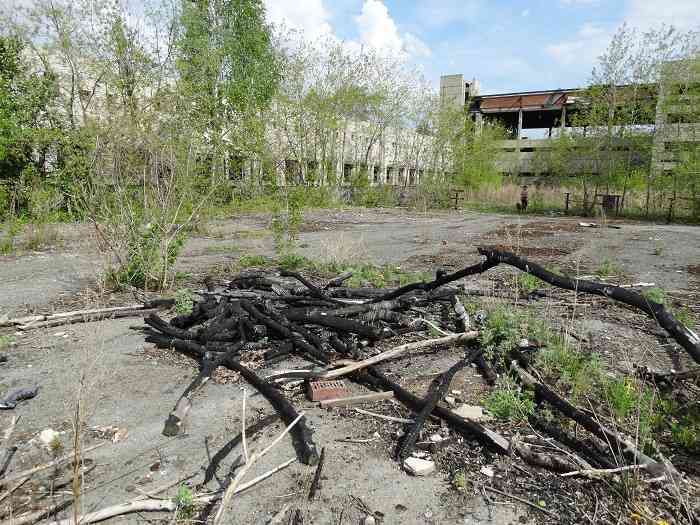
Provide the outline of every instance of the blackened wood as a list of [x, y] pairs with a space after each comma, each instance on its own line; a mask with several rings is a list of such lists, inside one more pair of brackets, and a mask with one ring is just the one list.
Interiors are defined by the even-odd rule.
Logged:
[[203, 358], [207, 350], [201, 344], [174, 338], [170, 336], [157, 334], [148, 334], [145, 339], [146, 342], [154, 343], [161, 348], [174, 348], [184, 354], [199, 360]]
[[582, 440], [577, 440], [554, 423], [537, 416], [530, 416], [529, 421], [534, 428], [550, 436], [566, 447], [581, 455], [590, 463], [595, 467], [607, 469], [617, 467], [592, 446]]
[[[437, 405], [433, 412], [439, 417], [443, 419], [459, 433], [469, 439], [475, 439], [491, 449], [503, 454], [508, 454], [510, 442], [495, 432], [490, 430], [478, 423], [458, 416], [451, 411]], [[375, 380], [370, 382], [382, 388], [394, 391], [396, 398], [410, 409], [417, 413], [424, 407], [424, 401], [404, 389], [399, 385], [391, 381], [387, 377], [374, 367], [368, 367], [367, 372]], [[358, 379], [367, 382], [363, 375], [357, 375]]]
[[325, 447], [322, 447], [320, 456], [314, 477], [309, 491], [308, 498], [309, 501], [313, 501], [320, 484], [320, 481], [325, 459]]
[[210, 380], [212, 375], [225, 359], [238, 355], [244, 342], [240, 342], [234, 345], [231, 345], [230, 349], [224, 354], [213, 355], [207, 351], [201, 362], [200, 372], [187, 387], [166, 419], [162, 433], [164, 436], [173, 437], [179, 434], [186, 420], [186, 418], [192, 406], [192, 399], [197, 392]]
[[[298, 413], [290, 403], [267, 381], [263, 379], [235, 359], [226, 359], [223, 364], [230, 369], [240, 373], [242, 377], [262, 394], [279, 414], [283, 422], [288, 426], [297, 419]], [[308, 465], [315, 465], [319, 460], [317, 449], [312, 437], [312, 433], [306, 424], [306, 418], [302, 417], [290, 431], [292, 441], [300, 461]]]
[[171, 325], [177, 328], [186, 329], [214, 317], [219, 306], [219, 304], [215, 297], [209, 296], [203, 301], [195, 303], [191, 313], [178, 316], [169, 321]]
[[580, 279], [573, 279], [548, 271], [544, 267], [508, 252], [480, 248], [479, 253], [485, 256], [493, 264], [503, 263], [515, 267], [540, 279], [554, 286], [578, 292], [606, 297], [623, 303], [638, 309], [654, 319], [679, 345], [683, 347], [696, 362], [700, 364], [700, 337], [681, 323], [667, 310], [663, 304], [657, 303], [630, 289], [602, 283]]
[[345, 281], [349, 279], [353, 276], [353, 272], [349, 271], [343, 273], [332, 279], [328, 280], [324, 287], [324, 289], [341, 286]]
[[196, 340], [197, 335], [185, 329], [178, 328], [166, 322], [155, 313], [151, 313], [150, 315], [144, 318], [144, 322], [158, 331], [171, 337], [183, 340]]
[[258, 321], [266, 325], [269, 329], [294, 342], [295, 345], [303, 351], [311, 355], [324, 363], [330, 363], [329, 356], [310, 344], [298, 333], [293, 332], [288, 328], [259, 311], [253, 304], [245, 300], [241, 300], [241, 305], [250, 315]]
[[412, 283], [380, 296], [372, 299], [371, 302], [377, 302], [396, 298], [406, 294], [406, 293], [419, 290], [429, 292], [437, 288], [454, 281], [470, 275], [474, 275], [482, 273], [498, 265], [498, 260], [489, 258], [476, 264], [455, 272], [448, 274], [429, 282], [420, 282]]
[[397, 450], [397, 459], [401, 461], [410, 456], [414, 449], [426, 420], [436, 407], [437, 403], [443, 399], [447, 392], [450, 384], [456, 373], [466, 366], [481, 352], [480, 347], [472, 350], [467, 356], [456, 363], [446, 371], [432, 381], [425, 397], [422, 401], [423, 405], [421, 409], [414, 418], [414, 423], [410, 426]]
[[380, 338], [387, 332], [374, 326], [356, 321], [319, 312], [310, 312], [306, 313], [292, 312], [286, 312], [285, 317], [291, 321], [303, 324], [314, 324], [331, 328], [337, 331], [354, 333], [367, 338], [376, 339]]
[[477, 368], [488, 385], [494, 385], [497, 380], [497, 375], [491, 366], [486, 360], [482, 353], [474, 361], [477, 367]]
[[312, 296], [316, 297], [317, 299], [326, 300], [339, 304], [344, 304], [339, 301], [333, 299], [326, 295], [321, 289], [297, 272], [291, 271], [286, 271], [284, 270], [280, 272], [280, 276], [287, 277], [292, 277], [296, 279], [302, 283], [310, 292]]
[[640, 464], [649, 465], [655, 468], [660, 467], [661, 471], [665, 470], [663, 465], [638, 450], [633, 442], [619, 432], [608, 429], [595, 419], [573, 405], [524, 370], [513, 361], [510, 368], [515, 371], [523, 384], [533, 389], [537, 399], [545, 401], [551, 406], [567, 417], [582, 425], [587, 430], [604, 441], [610, 443], [615, 451]]

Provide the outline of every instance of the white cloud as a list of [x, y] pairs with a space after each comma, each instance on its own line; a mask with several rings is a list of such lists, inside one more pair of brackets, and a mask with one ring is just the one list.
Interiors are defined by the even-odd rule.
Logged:
[[626, 4], [626, 12], [625, 19], [631, 26], [643, 29], [647, 29], [653, 26], [657, 26], [663, 23], [674, 26], [680, 29], [700, 29], [700, 9], [697, 0], [670, 0], [661, 4], [656, 0], [628, 0]]
[[586, 23], [579, 30], [574, 38], [546, 46], [545, 51], [556, 61], [563, 66], [570, 66], [574, 64], [579, 64], [585, 68], [592, 64], [596, 58], [605, 50], [610, 39], [610, 35], [609, 30], [597, 25]]
[[528, 9], [526, 9], [522, 11], [521, 14], [522, 17], [528, 17], [530, 14], [530, 10]]
[[438, 27], [450, 24], [466, 22], [472, 20], [478, 20], [479, 12], [481, 9], [481, 0], [431, 0], [430, 2], [424, 1], [418, 2], [416, 9], [416, 18], [423, 24], [427, 26]]
[[277, 25], [283, 25], [289, 29], [303, 31], [306, 38], [313, 39], [334, 34], [330, 21], [330, 14], [325, 7], [322, 0], [264, 0], [268, 20]]
[[355, 19], [358, 29], [361, 44], [392, 55], [406, 55], [414, 57], [428, 57], [431, 53], [429, 47], [418, 37], [410, 33], [400, 34], [397, 27], [386, 6], [381, 0], [365, 0], [360, 14]]

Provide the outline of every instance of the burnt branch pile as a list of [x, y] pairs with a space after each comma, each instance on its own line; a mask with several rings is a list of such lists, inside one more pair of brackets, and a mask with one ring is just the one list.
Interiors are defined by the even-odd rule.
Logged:
[[[625, 457], [657, 475], [677, 475], [670, 463], [644, 455], [623, 432], [611, 429], [536, 379], [537, 373], [516, 350], [499, 363], [485, 354], [479, 343], [479, 332], [472, 330], [472, 320], [459, 300], [463, 278], [479, 274], [504, 264], [533, 275], [555, 287], [609, 298], [652, 317], [694, 360], [700, 362], [700, 342], [697, 335], [676, 320], [666, 308], [627, 288], [563, 277], [514, 254], [490, 249], [479, 249], [483, 261], [450, 274], [438, 270], [434, 281], [414, 283], [393, 289], [356, 288], [345, 286], [349, 273], [321, 283], [296, 272], [244, 271], [220, 288], [208, 286], [189, 314], [178, 316], [167, 322], [154, 313], [146, 317], [146, 340], [162, 348], [172, 348], [196, 361], [200, 369], [166, 418], [163, 433], [169, 437], [180, 433], [195, 394], [207, 384], [219, 366], [237, 373], [264, 396], [286, 425], [293, 425], [290, 435], [300, 462], [311, 465], [319, 463], [319, 449], [305, 420], [286, 396], [280, 381], [307, 382], [345, 377], [375, 391], [390, 392], [415, 415], [394, 455], [401, 461], [412, 453], [424, 423], [431, 417], [441, 419], [457, 433], [500, 454], [517, 454], [527, 463], [558, 472], [595, 467], [610, 468], [616, 460], [592, 449], [586, 437], [575, 437], [543, 420], [530, 421], [554, 439], [568, 456], [544, 456], [517, 439], [510, 440], [482, 423], [458, 415], [442, 403], [454, 375], [465, 366], [476, 366], [490, 386], [495, 382], [496, 372], [508, 374], [535, 393], [537, 402], [584, 427], [592, 436], [610, 444]], [[379, 367], [381, 363], [418, 349], [451, 346], [461, 346], [463, 354], [448, 371], [437, 377], [423, 395], [415, 396]], [[292, 359], [308, 361], [309, 365], [264, 376], [254, 370]]]

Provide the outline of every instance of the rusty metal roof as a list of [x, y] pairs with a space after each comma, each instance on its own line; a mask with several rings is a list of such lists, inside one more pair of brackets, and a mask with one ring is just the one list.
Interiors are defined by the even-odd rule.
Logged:
[[559, 109], [566, 103], [567, 93], [558, 91], [558, 92], [541, 93], [533, 94], [511, 95], [483, 98], [480, 102], [479, 108], [483, 111], [504, 111], [524, 109]]

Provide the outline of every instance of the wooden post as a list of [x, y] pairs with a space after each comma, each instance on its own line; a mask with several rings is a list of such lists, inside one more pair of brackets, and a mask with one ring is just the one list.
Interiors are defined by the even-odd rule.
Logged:
[[523, 116], [523, 112], [521, 107], [518, 112], [518, 119], [517, 136], [517, 140], [521, 139], [522, 130]]
[[567, 215], [569, 211], [570, 201], [570, 192], [566, 192], [565, 195], [565, 212]]

